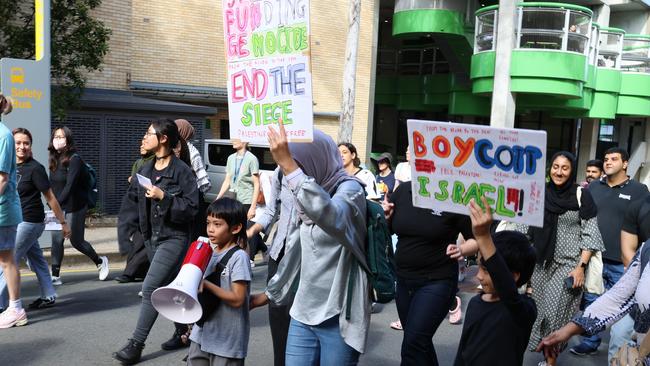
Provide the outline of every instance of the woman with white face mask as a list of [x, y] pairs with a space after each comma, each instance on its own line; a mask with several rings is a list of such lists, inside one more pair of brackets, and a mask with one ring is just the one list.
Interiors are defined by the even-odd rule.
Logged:
[[[84, 240], [85, 218], [88, 207], [88, 194], [85, 182], [87, 172], [83, 161], [76, 151], [71, 130], [65, 126], [54, 130], [48, 147], [49, 155], [50, 184], [60, 206], [65, 212], [65, 218], [71, 230], [70, 241], [73, 247], [89, 257], [97, 266], [99, 273], [99, 280], [105, 280], [109, 274], [108, 258], [104, 256], [100, 257], [89, 243]], [[63, 245], [64, 239], [60, 231], [52, 231], [52, 280], [54, 285], [61, 285], [60, 269], [63, 258]]]

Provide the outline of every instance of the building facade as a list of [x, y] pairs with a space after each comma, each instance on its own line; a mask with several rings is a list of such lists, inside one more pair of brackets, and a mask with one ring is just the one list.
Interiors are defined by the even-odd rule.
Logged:
[[[648, 184], [650, 169], [643, 164], [650, 159], [650, 122], [650, 47], [650, 0], [575, 0], [568, 3], [523, 3], [518, 8], [517, 45], [513, 51], [513, 91], [517, 92], [516, 127], [547, 130], [550, 154], [565, 149], [578, 154], [581, 166], [611, 146], [623, 146], [634, 155], [631, 173]], [[228, 123], [225, 54], [220, 0], [173, 1], [105, 0], [94, 14], [112, 30], [110, 49], [101, 71], [90, 74], [80, 111], [72, 111], [65, 123], [82, 136], [80, 149], [91, 163], [98, 163], [105, 213], [116, 213], [132, 161], [136, 159], [140, 139], [150, 119], [163, 116], [188, 118], [197, 128], [196, 144], [201, 145], [204, 138], [228, 138]], [[453, 0], [361, 0], [353, 139], [363, 159], [386, 150], [402, 160], [407, 146], [406, 119], [413, 118], [488, 124], [493, 72], [497, 1]], [[348, 20], [348, 0], [311, 1], [310, 19], [315, 126], [336, 137], [340, 111]]]

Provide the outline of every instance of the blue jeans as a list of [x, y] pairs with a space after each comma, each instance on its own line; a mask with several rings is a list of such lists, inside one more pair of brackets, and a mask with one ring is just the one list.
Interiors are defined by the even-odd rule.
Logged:
[[[603, 260], [603, 280], [606, 291], [610, 289], [620, 280], [624, 273], [624, 267], [622, 264], [606, 260]], [[600, 346], [601, 340], [600, 334], [596, 334], [591, 336], [583, 338], [582, 343], [594, 350]], [[585, 309], [595, 301], [600, 296], [592, 293], [584, 292], [583, 297], [583, 305]], [[618, 349], [623, 343], [615, 342], [612, 336], [609, 343], [609, 351], [610, 357], [615, 354]]]
[[[35, 273], [40, 285], [41, 295], [42, 298], [56, 296], [55, 290], [52, 284], [47, 262], [39, 245], [38, 240], [44, 229], [45, 223], [38, 223], [22, 222], [17, 227], [14, 257], [17, 264], [24, 258], [26, 258], [32, 271]], [[0, 268], [0, 306], [6, 307], [7, 303], [7, 284], [4, 275]]]
[[404, 334], [401, 351], [401, 366], [420, 366], [439, 365], [432, 339], [437, 329], [448, 313], [452, 300], [455, 296], [457, 285], [456, 279], [442, 280], [409, 280], [398, 277], [397, 282], [396, 302], [399, 318], [402, 324]]
[[358, 364], [359, 353], [354, 349], [345, 343], [341, 335], [339, 325], [339, 315], [337, 315], [316, 326], [310, 326], [302, 323], [294, 319], [290, 321], [286, 350], [285, 362], [286, 366], [353, 366]]

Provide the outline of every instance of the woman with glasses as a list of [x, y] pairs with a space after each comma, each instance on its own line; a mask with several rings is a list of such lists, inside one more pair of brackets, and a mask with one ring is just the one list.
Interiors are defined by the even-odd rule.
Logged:
[[152, 185], [142, 186], [134, 173], [120, 212], [126, 213], [123, 217], [128, 225], [138, 227], [142, 235], [149, 254], [151, 264], [144, 280], [142, 289], [143, 299], [137, 324], [132, 337], [124, 347], [113, 356], [118, 360], [127, 364], [139, 363], [146, 339], [158, 315], [151, 302], [151, 295], [154, 290], [171, 282], [177, 274], [189, 245], [192, 223], [198, 211], [199, 197], [196, 178], [188, 165], [175, 156], [173, 148], [177, 146], [179, 139], [179, 132], [175, 123], [167, 118], [152, 122], [144, 136], [142, 144], [145, 150], [154, 153], [155, 158], [142, 166], [136, 173], [150, 179]]
[[[84, 239], [85, 219], [88, 208], [88, 188], [85, 183], [87, 172], [84, 162], [77, 152], [72, 132], [69, 128], [65, 126], [54, 130], [48, 147], [49, 155], [50, 184], [60, 206], [65, 213], [65, 220], [71, 229], [70, 241], [73, 247], [84, 254], [94, 262], [99, 272], [99, 280], [103, 281], [107, 278], [109, 271], [108, 257], [98, 256], [92, 246]], [[63, 247], [64, 237], [61, 231], [53, 231], [51, 235], [52, 239], [52, 281], [54, 285], [61, 285], [60, 270], [64, 253]]]

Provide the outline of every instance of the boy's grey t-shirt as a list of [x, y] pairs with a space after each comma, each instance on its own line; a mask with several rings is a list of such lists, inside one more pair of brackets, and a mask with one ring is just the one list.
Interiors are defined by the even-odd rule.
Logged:
[[[238, 250], [231, 257], [221, 275], [221, 288], [230, 292], [232, 281], [249, 281], [245, 300], [241, 308], [233, 308], [222, 301], [210, 318], [206, 320], [203, 327], [194, 326], [190, 337], [191, 341], [199, 344], [202, 351], [222, 357], [244, 359], [247, 354], [250, 330], [249, 305], [251, 273], [249, 257], [245, 250]], [[206, 276], [213, 273], [216, 266], [227, 252], [227, 250], [222, 253], [214, 253], [205, 272]]]

